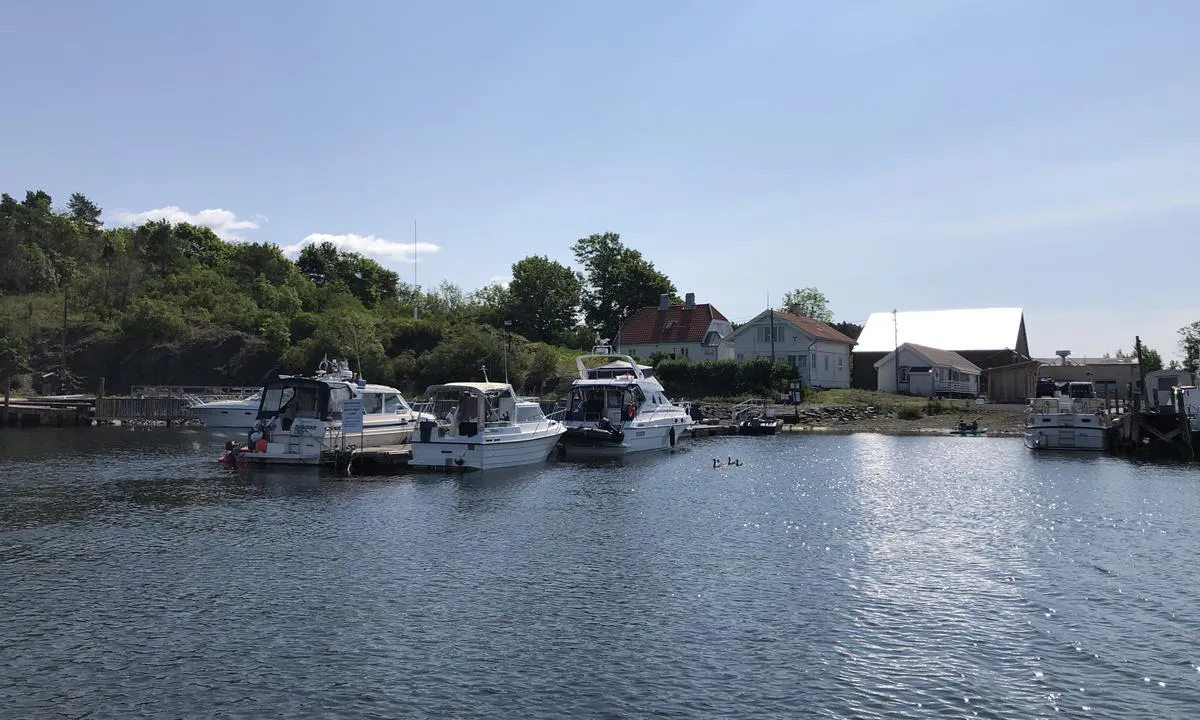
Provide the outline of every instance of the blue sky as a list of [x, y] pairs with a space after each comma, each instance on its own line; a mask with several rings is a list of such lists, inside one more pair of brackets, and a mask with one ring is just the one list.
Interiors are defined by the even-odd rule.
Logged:
[[1200, 317], [1200, 300], [1190, 285], [1200, 218], [1200, 3], [1158, 0], [764, 2], [745, 1], [281, 2], [152, 3], [116, 1], [20, 3], [6, 8], [0, 28], [0, 57], [6, 70], [0, 125], [0, 188], [13, 194], [40, 187], [61, 200], [80, 190], [106, 209], [111, 224], [153, 215], [202, 221], [227, 236], [294, 246], [326, 235], [373, 256], [411, 280], [413, 222], [421, 240], [420, 284], [448, 279], [469, 290], [506, 275], [513, 261], [535, 253], [572, 263], [571, 242], [593, 232], [616, 231], [675, 282], [735, 320], [748, 319], [791, 288], [815, 284], [829, 296], [836, 318], [861, 322], [872, 311], [1023, 306], [1034, 355], [1069, 347], [1077, 356], [1131, 348], [1134, 334], [1173, 357], [1177, 328]]

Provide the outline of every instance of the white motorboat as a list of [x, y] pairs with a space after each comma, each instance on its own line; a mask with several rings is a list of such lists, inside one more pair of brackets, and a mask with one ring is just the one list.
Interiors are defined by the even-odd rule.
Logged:
[[[434, 419], [414, 411], [395, 387], [367, 383], [350, 371], [348, 363], [333, 361], [333, 372], [320, 371], [313, 377], [283, 377], [269, 383], [263, 388], [255, 426], [249, 435], [247, 447], [241, 449], [236, 459], [259, 463], [311, 465], [320, 463], [325, 457], [354, 448], [398, 446], [409, 443], [420, 419]], [[343, 409], [352, 398], [361, 402], [361, 432], [344, 432], [343, 427]]]
[[517, 398], [510, 384], [487, 382], [456, 382], [428, 387], [425, 395], [430, 401], [420, 406], [423, 412], [434, 415], [433, 419], [422, 420], [419, 435], [413, 438], [411, 467], [427, 469], [461, 469], [487, 470], [536, 464], [546, 461], [566, 429], [560, 421], [545, 416], [538, 402]]
[[239, 400], [223, 400], [207, 402], [198, 402], [191, 405], [189, 409], [207, 428], [218, 429], [231, 429], [248, 430], [253, 427], [258, 414], [261, 397], [261, 391]]
[[[597, 345], [591, 353], [575, 358], [579, 376], [573, 383], [568, 395], [564, 423], [567, 429], [559, 444], [563, 458], [599, 458], [620, 457], [635, 453], [670, 450], [694, 423], [688, 409], [669, 400], [650, 366], [640, 365], [631, 356], [614, 354], [608, 345]], [[589, 363], [608, 360], [597, 367], [589, 367]]]
[[1032, 398], [1026, 412], [1025, 434], [1024, 439], [1026, 446], [1032, 449], [1065, 450], [1102, 450], [1106, 448], [1106, 441], [1112, 419], [1102, 398], [1095, 398], [1089, 383], [1071, 382], [1068, 396]]

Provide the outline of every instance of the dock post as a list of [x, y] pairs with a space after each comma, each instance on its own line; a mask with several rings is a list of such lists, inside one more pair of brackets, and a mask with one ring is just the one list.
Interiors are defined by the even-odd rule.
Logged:
[[9, 421], [10, 398], [11, 390], [11, 375], [5, 374], [3, 381], [4, 386], [3, 405], [3, 415], [0, 419], [0, 427], [6, 427]]

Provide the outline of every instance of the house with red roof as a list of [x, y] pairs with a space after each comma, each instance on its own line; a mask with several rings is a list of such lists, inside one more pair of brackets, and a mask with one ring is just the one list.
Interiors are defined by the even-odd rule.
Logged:
[[738, 361], [749, 361], [756, 358], [773, 357], [780, 362], [785, 362], [796, 368], [806, 385], [823, 388], [846, 388], [850, 386], [850, 357], [855, 341], [824, 322], [784, 311], [766, 310], [740, 327], [722, 341], [723, 352]]
[[720, 360], [719, 351], [722, 339], [733, 332], [732, 325], [720, 311], [708, 303], [696, 304], [694, 293], [687, 293], [683, 304], [671, 304], [669, 295], [661, 295], [658, 307], [641, 307], [627, 319], [618, 332], [617, 341], [618, 351], [642, 359], [660, 352], [675, 358], [684, 358], [696, 361]]

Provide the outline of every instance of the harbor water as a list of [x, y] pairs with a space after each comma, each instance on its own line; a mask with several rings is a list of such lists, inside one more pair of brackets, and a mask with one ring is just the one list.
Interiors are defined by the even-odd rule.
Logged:
[[[1197, 577], [1200, 471], [1190, 466], [1137, 464], [1099, 454], [1035, 455], [1019, 439], [810, 435], [688, 440], [672, 453], [619, 464], [556, 464], [500, 473], [335, 479], [310, 470], [230, 471], [216, 464], [224, 437], [193, 430], [96, 429], [0, 431], [0, 716], [7, 718], [516, 717], [793, 717], [1180, 718], [1200, 716], [1200, 582]], [[714, 469], [713, 458], [742, 464]]]

